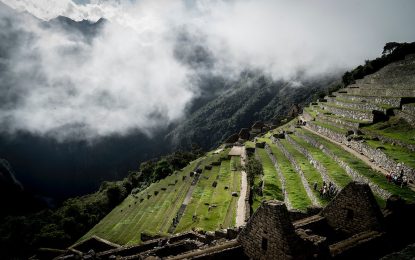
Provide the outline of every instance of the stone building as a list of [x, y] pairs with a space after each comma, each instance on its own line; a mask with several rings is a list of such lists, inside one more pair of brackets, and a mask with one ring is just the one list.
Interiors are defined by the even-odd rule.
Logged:
[[[251, 217], [245, 227], [201, 233], [189, 232], [147, 241], [139, 245], [119, 246], [97, 238], [78, 243], [64, 252], [58, 251], [60, 255], [54, 259], [233, 259], [377, 259], [394, 251], [399, 251], [405, 246], [415, 242], [413, 220], [415, 216], [415, 205], [406, 203], [401, 199], [392, 197], [388, 200], [385, 210], [381, 211], [369, 186], [365, 183], [351, 182], [339, 192], [325, 208], [320, 210], [312, 209], [304, 213], [289, 211], [283, 202], [277, 201], [264, 201]], [[31, 259], [41, 259], [40, 254]]]

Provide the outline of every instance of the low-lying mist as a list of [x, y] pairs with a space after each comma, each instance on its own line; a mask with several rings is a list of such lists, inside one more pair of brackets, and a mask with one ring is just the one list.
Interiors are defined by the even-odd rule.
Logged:
[[[415, 18], [412, 14], [415, 4], [411, 1], [274, 1], [268, 0], [208, 1], [163, 0], [155, 1], [36, 1], [24, 0], [18, 1], [2, 0], [16, 10], [4, 8], [0, 11], [1, 42], [1, 81], [0, 128], [3, 133], [13, 134], [20, 131], [42, 136], [50, 136], [60, 141], [71, 140], [90, 140], [111, 135], [124, 135], [137, 130], [148, 135], [156, 128], [162, 128], [185, 117], [190, 101], [209, 92], [209, 86], [200, 83], [202, 78], [217, 77], [233, 80], [245, 69], [259, 70], [277, 80], [295, 81], [352, 67], [378, 55], [386, 41], [414, 41], [415, 33], [410, 26], [414, 24]], [[106, 19], [93, 36], [83, 30], [71, 30], [57, 22], [47, 21], [59, 15], [67, 16], [75, 20], [89, 19], [95, 21], [102, 17]], [[16, 16], [16, 11], [27, 11], [38, 18], [23, 12]], [[220, 90], [212, 88], [217, 95]]]

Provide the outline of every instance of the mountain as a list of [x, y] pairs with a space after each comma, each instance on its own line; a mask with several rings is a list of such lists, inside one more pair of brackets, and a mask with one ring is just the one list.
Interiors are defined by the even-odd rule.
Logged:
[[[125, 135], [111, 135], [93, 142], [80, 141], [76, 140], [58, 141], [48, 136], [22, 131], [11, 133], [5, 132], [0, 133], [0, 157], [6, 159], [14, 168], [15, 174], [27, 190], [59, 201], [68, 197], [89, 193], [97, 189], [103, 180], [116, 180], [127, 176], [128, 171], [137, 169], [141, 162], [151, 159], [178, 149], [190, 150], [191, 144], [197, 144], [205, 149], [209, 149], [217, 145], [225, 138], [243, 127], [249, 127], [252, 122], [258, 120], [268, 121], [287, 113], [288, 108], [294, 103], [303, 104], [307, 103], [316, 91], [324, 90], [326, 84], [334, 78], [330, 76], [309, 80], [300, 80], [296, 83], [279, 81], [275, 82], [260, 72], [245, 72], [237, 79], [231, 80], [204, 72], [196, 83], [202, 93], [189, 104], [187, 112], [182, 119], [167, 126], [152, 130], [151, 136], [133, 130]], [[109, 21], [101, 19], [96, 22], [84, 21], [74, 21], [66, 17], [58, 17], [49, 21], [41, 21], [27, 13], [20, 13], [1, 3], [1, 14], [0, 32], [2, 39], [0, 43], [0, 110], [20, 105], [21, 94], [33, 80], [42, 80], [42, 75], [35, 66], [29, 73], [29, 80], [22, 82], [16, 75], [10, 56], [33, 42], [33, 34], [26, 24], [38, 24], [45, 29], [63, 31], [67, 34], [84, 40], [89, 45]], [[186, 66], [201, 68], [209, 68], [215, 60], [202, 44], [192, 42], [192, 36], [182, 32], [178, 38], [175, 53], [176, 58]], [[76, 52], [78, 47], [67, 47], [64, 52]], [[31, 59], [38, 59], [35, 54]]]
[[290, 81], [274, 81], [260, 73], [246, 73], [239, 78], [229, 89], [197, 109], [175, 128], [167, 134], [167, 139], [172, 142], [174, 147], [189, 147], [192, 143], [196, 143], [206, 149], [211, 149], [242, 128], [246, 127], [250, 127], [253, 122], [258, 121], [277, 122], [279, 117], [285, 117], [292, 105], [297, 104], [303, 106], [311, 101], [314, 97], [320, 93], [327, 93], [328, 90], [340, 82], [338, 80], [340, 74], [329, 75], [307, 80], [300, 80], [296, 82]]

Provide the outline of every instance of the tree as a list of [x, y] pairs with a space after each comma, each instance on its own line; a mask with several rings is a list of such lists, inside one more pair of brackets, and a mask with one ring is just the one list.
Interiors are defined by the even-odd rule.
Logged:
[[395, 49], [401, 45], [400, 43], [394, 42], [389, 42], [385, 44], [382, 54], [384, 56], [391, 54]]

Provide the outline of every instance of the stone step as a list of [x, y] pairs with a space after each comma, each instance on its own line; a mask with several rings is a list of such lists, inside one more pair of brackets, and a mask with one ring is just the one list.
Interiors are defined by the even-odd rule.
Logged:
[[379, 88], [372, 86], [374, 87], [366, 88], [351, 88], [349, 87], [344, 89], [345, 92], [350, 95], [365, 96], [373, 96], [386, 97], [384, 96], [391, 97], [415, 97], [415, 89], [411, 88], [401, 89], [394, 89], [393, 87], [387, 88]]
[[352, 101], [347, 99], [343, 99], [340, 97], [328, 97], [328, 103], [331, 103], [339, 107], [350, 108], [360, 110], [371, 111], [375, 110], [380, 111], [386, 114], [389, 107], [383, 106], [381, 105], [368, 102], [360, 101], [361, 102], [356, 101]]
[[356, 120], [373, 122], [374, 116], [373, 112], [369, 110], [361, 110], [350, 108], [340, 107], [326, 103], [319, 103], [320, 107], [326, 111], [335, 114], [339, 116]]
[[[336, 97], [338, 97], [343, 100], [347, 100], [355, 102], [366, 102], [374, 104], [390, 106], [391, 107], [400, 107], [402, 98], [398, 97], [389, 97], [383, 96], [385, 97], [379, 96], [367, 96], [353, 95], [341, 93], [336, 93]], [[333, 98], [335, 98], [334, 97], [330, 97]]]

